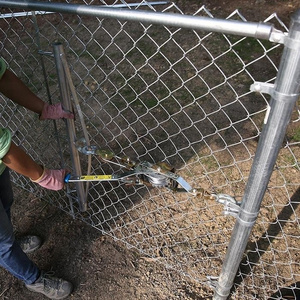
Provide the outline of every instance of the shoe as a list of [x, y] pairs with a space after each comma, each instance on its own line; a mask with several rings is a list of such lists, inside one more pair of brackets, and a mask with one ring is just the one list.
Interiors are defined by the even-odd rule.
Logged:
[[30, 253], [36, 250], [40, 247], [42, 243], [41, 239], [37, 236], [27, 235], [29, 236], [25, 236], [18, 239], [16, 239], [24, 253]]
[[40, 276], [38, 280], [32, 284], [28, 285], [24, 285], [31, 291], [41, 293], [47, 297], [51, 299], [63, 299], [69, 295], [72, 291], [73, 287], [71, 283], [62, 279], [51, 276], [55, 273], [51, 272], [46, 273], [42, 271]]

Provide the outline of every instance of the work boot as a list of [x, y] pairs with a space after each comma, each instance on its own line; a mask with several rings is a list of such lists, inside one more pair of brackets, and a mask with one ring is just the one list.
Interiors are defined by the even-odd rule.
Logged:
[[41, 293], [45, 295], [47, 297], [51, 299], [63, 299], [69, 295], [72, 291], [73, 287], [71, 283], [62, 279], [58, 278], [52, 276], [54, 272], [48, 272], [46, 273], [42, 271], [40, 276], [34, 283], [29, 285], [24, 285], [31, 291]]
[[41, 247], [42, 242], [40, 238], [37, 236], [29, 235], [17, 239], [17, 241], [19, 244], [24, 253], [30, 253], [36, 250]]

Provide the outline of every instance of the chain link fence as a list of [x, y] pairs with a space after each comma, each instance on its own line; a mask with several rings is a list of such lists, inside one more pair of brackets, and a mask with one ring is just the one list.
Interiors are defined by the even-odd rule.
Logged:
[[[249, 90], [254, 82], [274, 83], [283, 49], [283, 45], [255, 38], [107, 18], [35, 11], [30, 13], [10, 8], [3, 8], [0, 15], [1, 55], [13, 71], [41, 98], [51, 103], [60, 102], [60, 93], [52, 44], [59, 42], [63, 45], [87, 131], [90, 145], [114, 153], [116, 157], [127, 157], [136, 162], [166, 163], [194, 189], [201, 189], [197, 196], [187, 192], [176, 192], [164, 187], [143, 184], [137, 185], [119, 181], [94, 181], [88, 183], [87, 210], [80, 210], [74, 183], [68, 183], [67, 192], [53, 192], [41, 189], [23, 177], [13, 174], [15, 184], [38, 195], [64, 211], [122, 242], [128, 247], [137, 249], [146, 259], [163, 264], [202, 284], [208, 296], [212, 294], [211, 284], [214, 278], [219, 276], [235, 221], [232, 210], [208, 195], [227, 195], [239, 203], [242, 199], [269, 104], [270, 96]], [[232, 299], [280, 299], [287, 295], [299, 294], [300, 269], [299, 264], [299, 147], [300, 143], [299, 110], [296, 106], [291, 120], [254, 227], [236, 277], [231, 295]], [[37, 116], [1, 97], [1, 126], [9, 127], [13, 133], [15, 142], [23, 147], [34, 159], [51, 168], [67, 167], [72, 170], [69, 140], [64, 121], [39, 122]], [[104, 160], [102, 156], [79, 154], [83, 174], [120, 174], [125, 171], [121, 163]], [[130, 9], [185, 15], [175, 3], [157, 2], [128, 3], [115, 1], [113, 5]], [[86, 136], [76, 110], [75, 121], [77, 148]], [[275, 14], [262, 21], [274, 24], [276, 29], [288, 32], [286, 25]], [[193, 15], [215, 18], [207, 8], [201, 7]], [[238, 11], [234, 11], [227, 19], [248, 22]], [[100, 2], [105, 6], [110, 3]]]

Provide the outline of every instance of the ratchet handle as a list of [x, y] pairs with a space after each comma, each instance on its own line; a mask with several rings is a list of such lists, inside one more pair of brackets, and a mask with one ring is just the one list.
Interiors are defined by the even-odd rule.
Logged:
[[119, 180], [117, 179], [119, 178], [114, 175], [88, 175], [76, 176], [72, 176], [70, 173], [65, 176], [64, 181], [65, 183], [74, 182], [78, 182], [97, 181], [104, 181]]

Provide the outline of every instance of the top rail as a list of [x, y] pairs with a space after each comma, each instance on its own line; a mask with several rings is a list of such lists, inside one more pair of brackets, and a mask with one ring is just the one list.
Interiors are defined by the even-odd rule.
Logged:
[[54, 12], [75, 14], [106, 18], [112, 18], [121, 20], [141, 22], [183, 28], [187, 28], [195, 30], [200, 30], [258, 38], [259, 39], [264, 39], [279, 43], [283, 43], [285, 35], [281, 31], [274, 29], [274, 25], [266, 23], [248, 22], [234, 20], [220, 19], [198, 16], [190, 16], [173, 13], [153, 12], [138, 10], [134, 10], [119, 8], [115, 8], [103, 6], [87, 5], [46, 2], [11, 0], [0, 0], [0, 7], [17, 8], [27, 10], [41, 10], [50, 12]]
[[[158, 5], [164, 5], [170, 3], [167, 1], [162, 1], [156, 2], [158, 1], [154, 2], [147, 2], [147, 4], [145, 3], [135, 3], [121, 4], [107, 5], [106, 7], [122, 8], [135, 7], [139, 7], [151, 5], [151, 6]], [[30, 15], [35, 14], [35, 15], [42, 14], [50, 14], [55, 12], [38, 11], [34, 11], [36, 12], [21, 12], [4, 14], [0, 14], [0, 19], [4, 18], [21, 17]]]

